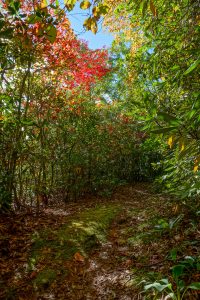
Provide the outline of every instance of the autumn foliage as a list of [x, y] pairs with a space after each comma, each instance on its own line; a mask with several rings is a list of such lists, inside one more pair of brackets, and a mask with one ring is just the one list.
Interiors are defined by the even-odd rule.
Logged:
[[[1, 14], [1, 35], [6, 43], [2, 45], [2, 72], [1, 99], [2, 106], [1, 117], [1, 126], [3, 134], [1, 153], [1, 209], [6, 210], [11, 206], [17, 209], [31, 207], [39, 211], [41, 205], [47, 205], [50, 199], [59, 199], [63, 201], [75, 200], [87, 193], [96, 193], [109, 194], [114, 186], [125, 179], [130, 180], [132, 175], [138, 177], [140, 167], [138, 157], [135, 165], [134, 153], [140, 144], [139, 133], [135, 134], [132, 127], [138, 130], [137, 125], [115, 101], [102, 99], [106, 93], [105, 79], [112, 71], [107, 50], [103, 49], [95, 50], [89, 49], [86, 43], [77, 39], [63, 10], [55, 9], [50, 3], [46, 7], [42, 1], [0, 1], [3, 8]], [[98, 90], [103, 87], [105, 91], [99, 94]]]

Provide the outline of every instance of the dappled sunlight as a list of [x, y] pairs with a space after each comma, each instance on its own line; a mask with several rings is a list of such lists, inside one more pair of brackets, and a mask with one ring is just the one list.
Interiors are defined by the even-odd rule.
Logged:
[[123, 271], [114, 271], [106, 272], [106, 270], [102, 270], [102, 273], [98, 274], [97, 275], [94, 279], [92, 284], [95, 288], [97, 292], [100, 297], [102, 296], [111, 294], [115, 295], [114, 291], [114, 286], [118, 284], [118, 288], [123, 288], [128, 286], [127, 283], [130, 280], [131, 272], [127, 270]]
[[44, 213], [48, 215], [48, 214], [50, 215], [54, 214], [52, 215], [61, 216], [66, 216], [70, 215], [70, 212], [65, 210], [66, 209], [60, 209], [50, 208], [46, 208], [45, 210], [44, 208]]

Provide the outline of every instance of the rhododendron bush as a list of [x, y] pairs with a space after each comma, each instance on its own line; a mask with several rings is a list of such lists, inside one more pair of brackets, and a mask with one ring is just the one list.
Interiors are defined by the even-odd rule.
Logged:
[[[66, 127], [70, 132], [71, 128], [67, 123], [67, 119], [62, 125], [62, 118], [77, 111], [77, 117], [84, 98], [89, 97], [92, 85], [109, 71], [108, 55], [106, 50], [89, 50], [87, 44], [77, 39], [71, 28], [66, 14], [60, 11], [55, 14], [55, 10], [50, 6], [44, 7], [42, 1], [1, 1], [0, 27], [1, 80], [0, 96], [1, 100], [1, 176], [1, 206], [9, 206], [14, 198], [16, 205], [21, 206], [24, 190], [24, 181], [31, 181], [26, 191], [38, 201], [40, 196], [46, 194], [47, 185], [46, 172], [46, 161], [49, 157], [49, 149], [45, 148], [61, 129], [63, 133]], [[59, 152], [59, 148], [54, 145], [53, 150]], [[76, 127], [76, 117], [72, 125]]]
[[[67, 201], [76, 199], [85, 193], [98, 192], [109, 194], [113, 186], [125, 179], [130, 179], [133, 165], [128, 163], [131, 159], [135, 159], [134, 152], [137, 136], [134, 132], [133, 128], [137, 127], [130, 117], [118, 107], [114, 101], [104, 101], [102, 95], [106, 94], [106, 79], [102, 81], [112, 71], [107, 51], [103, 49], [97, 50], [90, 50], [85, 42], [78, 40], [70, 26], [66, 12], [55, 5], [54, 1], [46, 3], [45, 1], [1, 1], [0, 26], [0, 42], [1, 83], [0, 90], [1, 112], [0, 118], [1, 134], [1, 172], [0, 176], [1, 190], [0, 209], [6, 210], [12, 206], [18, 209], [29, 207], [39, 208], [42, 204], [47, 204], [50, 199]], [[103, 89], [100, 96], [97, 88]]]

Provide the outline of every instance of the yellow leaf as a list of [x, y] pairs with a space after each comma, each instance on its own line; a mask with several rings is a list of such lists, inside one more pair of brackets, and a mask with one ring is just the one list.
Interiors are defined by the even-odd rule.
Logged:
[[95, 6], [94, 6], [92, 10], [93, 16], [97, 18], [101, 17], [100, 16], [100, 11], [99, 7]]
[[91, 21], [91, 30], [95, 35], [97, 32], [98, 28], [97, 23], [95, 18], [92, 18]]
[[97, 32], [98, 28], [96, 23], [97, 22], [91, 24], [91, 30], [95, 35]]
[[48, 6], [48, 1], [46, 0], [42, 0], [41, 3], [41, 8], [44, 8]]
[[85, 20], [83, 26], [87, 29], [85, 30], [90, 30], [91, 28], [91, 17], [89, 17], [89, 18]]
[[198, 171], [198, 169], [200, 161], [200, 155], [198, 156], [197, 156], [194, 162], [195, 163], [194, 166], [193, 171], [196, 172]]
[[82, 1], [80, 4], [80, 8], [84, 10], [90, 8], [91, 4], [89, 1]]
[[74, 7], [77, 1], [78, 0], [64, 0], [65, 7], [69, 10], [67, 11], [71, 11]]
[[177, 204], [172, 208], [172, 212], [175, 214], [179, 212], [180, 208], [178, 204]]
[[185, 148], [185, 145], [183, 139], [180, 139], [179, 144], [180, 149], [181, 153]]
[[168, 142], [167, 142], [171, 150], [173, 143], [173, 136], [171, 136], [170, 138], [169, 136]]
[[90, 17], [84, 21], [84, 26], [87, 30], [91, 30], [94, 34], [96, 34], [98, 29], [97, 23], [95, 18], [92, 18]]

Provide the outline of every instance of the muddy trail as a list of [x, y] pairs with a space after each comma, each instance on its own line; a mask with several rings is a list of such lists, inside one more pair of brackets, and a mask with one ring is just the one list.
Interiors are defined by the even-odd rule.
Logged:
[[[106, 199], [95, 197], [84, 199], [74, 204], [68, 204], [64, 207], [51, 207], [42, 211], [39, 217], [29, 214], [22, 214], [2, 216], [0, 223], [0, 262], [1, 266], [0, 291], [0, 299], [25, 299], [29, 300], [36, 299], [62, 299], [87, 300], [103, 299], [107, 300], [116, 299], [124, 300], [139, 299], [154, 299], [153, 295], [146, 296], [143, 291], [145, 282], [149, 283], [167, 277], [176, 288], [171, 275], [171, 268], [174, 263], [186, 256], [195, 257], [199, 252], [199, 223], [195, 228], [190, 225], [190, 216], [188, 210], [174, 199], [167, 196], [153, 193], [149, 184], [135, 184], [137, 185], [119, 187], [110, 199]], [[191, 282], [196, 282], [200, 280], [198, 271], [194, 271], [184, 281]], [[177, 226], [162, 229], [157, 226], [178, 219]], [[187, 299], [198, 299], [198, 290], [187, 295]], [[171, 255], [176, 252], [176, 257]]]

